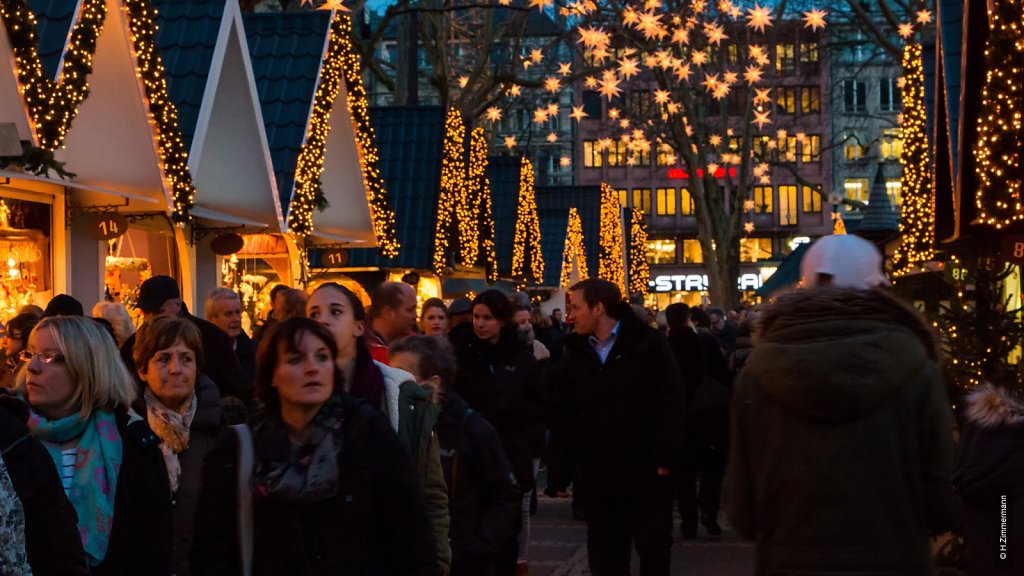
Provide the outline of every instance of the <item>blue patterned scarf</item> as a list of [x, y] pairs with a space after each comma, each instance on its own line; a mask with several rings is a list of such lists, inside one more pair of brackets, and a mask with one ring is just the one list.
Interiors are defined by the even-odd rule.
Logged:
[[31, 412], [28, 424], [30, 430], [45, 446], [60, 473], [62, 465], [61, 444], [78, 438], [75, 470], [68, 496], [78, 515], [78, 527], [83, 546], [92, 567], [100, 564], [106, 555], [113, 521], [116, 486], [123, 455], [123, 447], [114, 416], [111, 412], [96, 410], [87, 420], [82, 420], [77, 413], [61, 419], [51, 421], [35, 412]]

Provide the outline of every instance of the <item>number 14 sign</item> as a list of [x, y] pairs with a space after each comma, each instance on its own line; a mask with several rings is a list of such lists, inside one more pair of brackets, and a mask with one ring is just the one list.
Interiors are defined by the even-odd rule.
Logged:
[[128, 223], [126, 217], [120, 214], [111, 212], [112, 213], [95, 214], [90, 216], [89, 231], [90, 235], [98, 240], [110, 240], [119, 237], [127, 232]]

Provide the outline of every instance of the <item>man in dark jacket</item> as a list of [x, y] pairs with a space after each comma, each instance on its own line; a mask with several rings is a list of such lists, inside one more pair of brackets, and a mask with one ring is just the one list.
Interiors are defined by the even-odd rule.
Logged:
[[222, 330], [230, 339], [244, 376], [248, 382], [254, 382], [255, 370], [256, 343], [248, 336], [242, 328], [242, 319], [241, 300], [237, 292], [226, 287], [217, 287], [210, 291], [205, 302], [206, 319]]
[[644, 575], [669, 575], [672, 539], [671, 474], [675, 466], [682, 434], [683, 385], [678, 366], [663, 337], [654, 329], [644, 325], [623, 301], [619, 287], [605, 280], [588, 279], [570, 288], [570, 318], [577, 331], [565, 338], [565, 353], [551, 375], [554, 399], [551, 430], [549, 494], [564, 491], [570, 480], [574, 480], [574, 492], [586, 511], [588, 552], [591, 573], [596, 576], [629, 574], [631, 544], [635, 543]]
[[948, 480], [952, 462], [952, 415], [937, 362], [937, 348], [933, 332], [916, 311], [878, 288], [888, 282], [881, 271], [882, 257], [871, 243], [855, 236], [825, 236], [810, 247], [800, 265], [805, 289], [781, 297], [760, 316], [760, 337], [735, 387], [726, 506], [734, 528], [743, 536], [757, 541], [758, 574], [931, 574], [933, 570], [929, 536], [952, 528], [952, 491]]
[[[203, 372], [216, 384], [222, 397], [236, 397], [248, 405], [253, 400], [252, 383], [246, 380], [241, 367], [234, 353], [230, 338], [219, 328], [210, 322], [193, 316], [183, 311], [180, 291], [175, 280], [167, 276], [156, 275], [148, 279], [140, 286], [137, 307], [142, 311], [145, 322], [162, 315], [187, 318], [199, 328], [202, 338], [204, 357], [211, 360], [203, 367]], [[137, 373], [132, 353], [135, 342], [134, 334], [121, 345], [120, 353], [131, 375]]]
[[698, 517], [710, 535], [716, 536], [722, 533], [717, 521], [720, 504], [720, 496], [727, 451], [728, 421], [728, 396], [723, 395], [720, 404], [695, 406], [693, 399], [699, 387], [705, 384], [705, 378], [713, 379], [707, 385], [729, 385], [730, 379], [725, 360], [715, 336], [709, 332], [695, 329], [689, 320], [689, 307], [682, 303], [673, 303], [665, 309], [669, 330], [668, 343], [679, 365], [684, 379], [686, 401], [691, 410], [686, 423], [685, 439], [680, 456], [680, 469], [677, 475], [677, 497], [683, 535], [688, 539], [696, 538]]

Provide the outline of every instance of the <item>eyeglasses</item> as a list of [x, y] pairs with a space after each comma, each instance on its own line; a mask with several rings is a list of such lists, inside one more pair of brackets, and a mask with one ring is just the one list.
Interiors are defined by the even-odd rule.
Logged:
[[34, 358], [38, 357], [41, 362], [48, 365], [57, 362], [62, 362], [66, 359], [62, 354], [53, 352], [47, 353], [40, 352], [38, 353], [32, 353], [27, 351], [23, 351], [18, 354], [19, 360], [26, 362], [31, 362]]
[[22, 339], [21, 333], [13, 332], [6, 332], [1, 334], [0, 337], [13, 340], [18, 340]]

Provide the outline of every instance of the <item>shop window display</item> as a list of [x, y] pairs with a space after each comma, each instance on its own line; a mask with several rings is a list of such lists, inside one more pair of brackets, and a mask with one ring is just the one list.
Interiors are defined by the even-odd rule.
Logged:
[[43, 203], [7, 198], [0, 200], [0, 260], [6, 266], [2, 273], [2, 286], [0, 290], [0, 320], [5, 322], [16, 314], [21, 307], [29, 304], [44, 305], [52, 294], [52, 285], [50, 243], [51, 207]]

